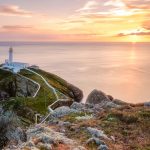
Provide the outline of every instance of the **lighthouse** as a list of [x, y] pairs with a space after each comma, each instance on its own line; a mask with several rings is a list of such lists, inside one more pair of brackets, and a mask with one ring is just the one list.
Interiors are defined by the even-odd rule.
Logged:
[[4, 64], [2, 66], [3, 69], [8, 70], [14, 73], [16, 73], [20, 72], [21, 69], [24, 69], [30, 66], [29, 65], [28, 63], [18, 62], [14, 61], [13, 58], [13, 49], [11, 46], [9, 49], [9, 54], [8, 59], [6, 59]]
[[9, 63], [11, 64], [13, 61], [13, 49], [14, 48], [10, 47], [9, 52]]

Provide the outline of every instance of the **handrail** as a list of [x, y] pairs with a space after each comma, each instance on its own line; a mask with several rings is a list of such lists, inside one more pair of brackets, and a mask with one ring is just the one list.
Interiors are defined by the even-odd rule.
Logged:
[[67, 96], [62, 93], [60, 94], [63, 94], [66, 98], [66, 99], [62, 99], [59, 98], [55, 88], [46, 81], [46, 80], [43, 76], [32, 70], [27, 68], [24, 68], [27, 70], [33, 73], [42, 78], [42, 79], [45, 83], [53, 92], [56, 98], [56, 101], [50, 105], [48, 106], [49, 114], [41, 121], [42, 122], [37, 125], [39, 125], [43, 124], [46, 120], [51, 114], [51, 113], [55, 112], [54, 111], [51, 107], [56, 103], [63, 100], [66, 101], [67, 100], [67, 97]]

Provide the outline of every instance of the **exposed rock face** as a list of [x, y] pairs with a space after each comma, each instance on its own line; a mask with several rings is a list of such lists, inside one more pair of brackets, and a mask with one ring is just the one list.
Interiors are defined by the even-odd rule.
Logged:
[[81, 102], [82, 98], [83, 98], [83, 94], [82, 90], [81, 90], [73, 85], [71, 84], [69, 84], [68, 89], [71, 91], [67, 94], [69, 94], [71, 98], [72, 98], [77, 102]]
[[13, 112], [9, 111], [4, 111], [2, 107], [0, 109], [0, 149], [1, 149], [7, 144], [13, 142], [13, 144], [18, 144], [20, 141], [25, 142], [26, 140], [26, 135], [24, 131], [19, 127], [19, 121], [17, 117]]
[[31, 81], [27, 79], [17, 75], [14, 75], [10, 78], [8, 78], [1, 80], [0, 84], [0, 88], [10, 95], [10, 97], [24, 97], [33, 96], [36, 91], [38, 88], [38, 86], [34, 83]]
[[94, 104], [98, 104], [104, 101], [108, 101], [109, 102], [110, 101], [109, 96], [108, 96], [103, 92], [95, 89], [95, 90], [92, 91], [89, 95], [86, 101], [86, 103]]
[[16, 92], [16, 96], [22, 96], [20, 97], [26, 96], [24, 97], [29, 96], [33, 96], [36, 91], [37, 91], [38, 87], [36, 84], [31, 81], [20, 76], [16, 76], [16, 88], [17, 86]]

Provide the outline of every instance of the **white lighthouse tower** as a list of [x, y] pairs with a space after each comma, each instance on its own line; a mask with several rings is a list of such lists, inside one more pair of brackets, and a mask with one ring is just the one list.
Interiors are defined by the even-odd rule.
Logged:
[[14, 73], [16, 73], [20, 71], [21, 69], [25, 69], [25, 68], [29, 67], [29, 64], [21, 62], [14, 62], [13, 57], [13, 49], [11, 46], [9, 49], [9, 55], [7, 60], [6, 58], [4, 65], [3, 63], [2, 68], [10, 71]]
[[9, 52], [9, 63], [11, 64], [13, 61], [13, 49], [14, 48], [10, 47]]

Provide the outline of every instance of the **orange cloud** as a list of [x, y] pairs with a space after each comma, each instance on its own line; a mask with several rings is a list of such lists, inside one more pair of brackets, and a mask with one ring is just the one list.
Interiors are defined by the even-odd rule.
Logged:
[[32, 12], [28, 11], [25, 10], [20, 8], [19, 6], [13, 5], [0, 5], [0, 15], [4, 15], [17, 16], [31, 17], [32, 16]]
[[150, 9], [150, 1], [148, 0], [141, 0], [143, 1], [139, 0], [123, 0], [126, 4], [128, 8], [137, 9]]
[[143, 28], [147, 29], [145, 30], [150, 30], [150, 20], [146, 21], [143, 23]]

